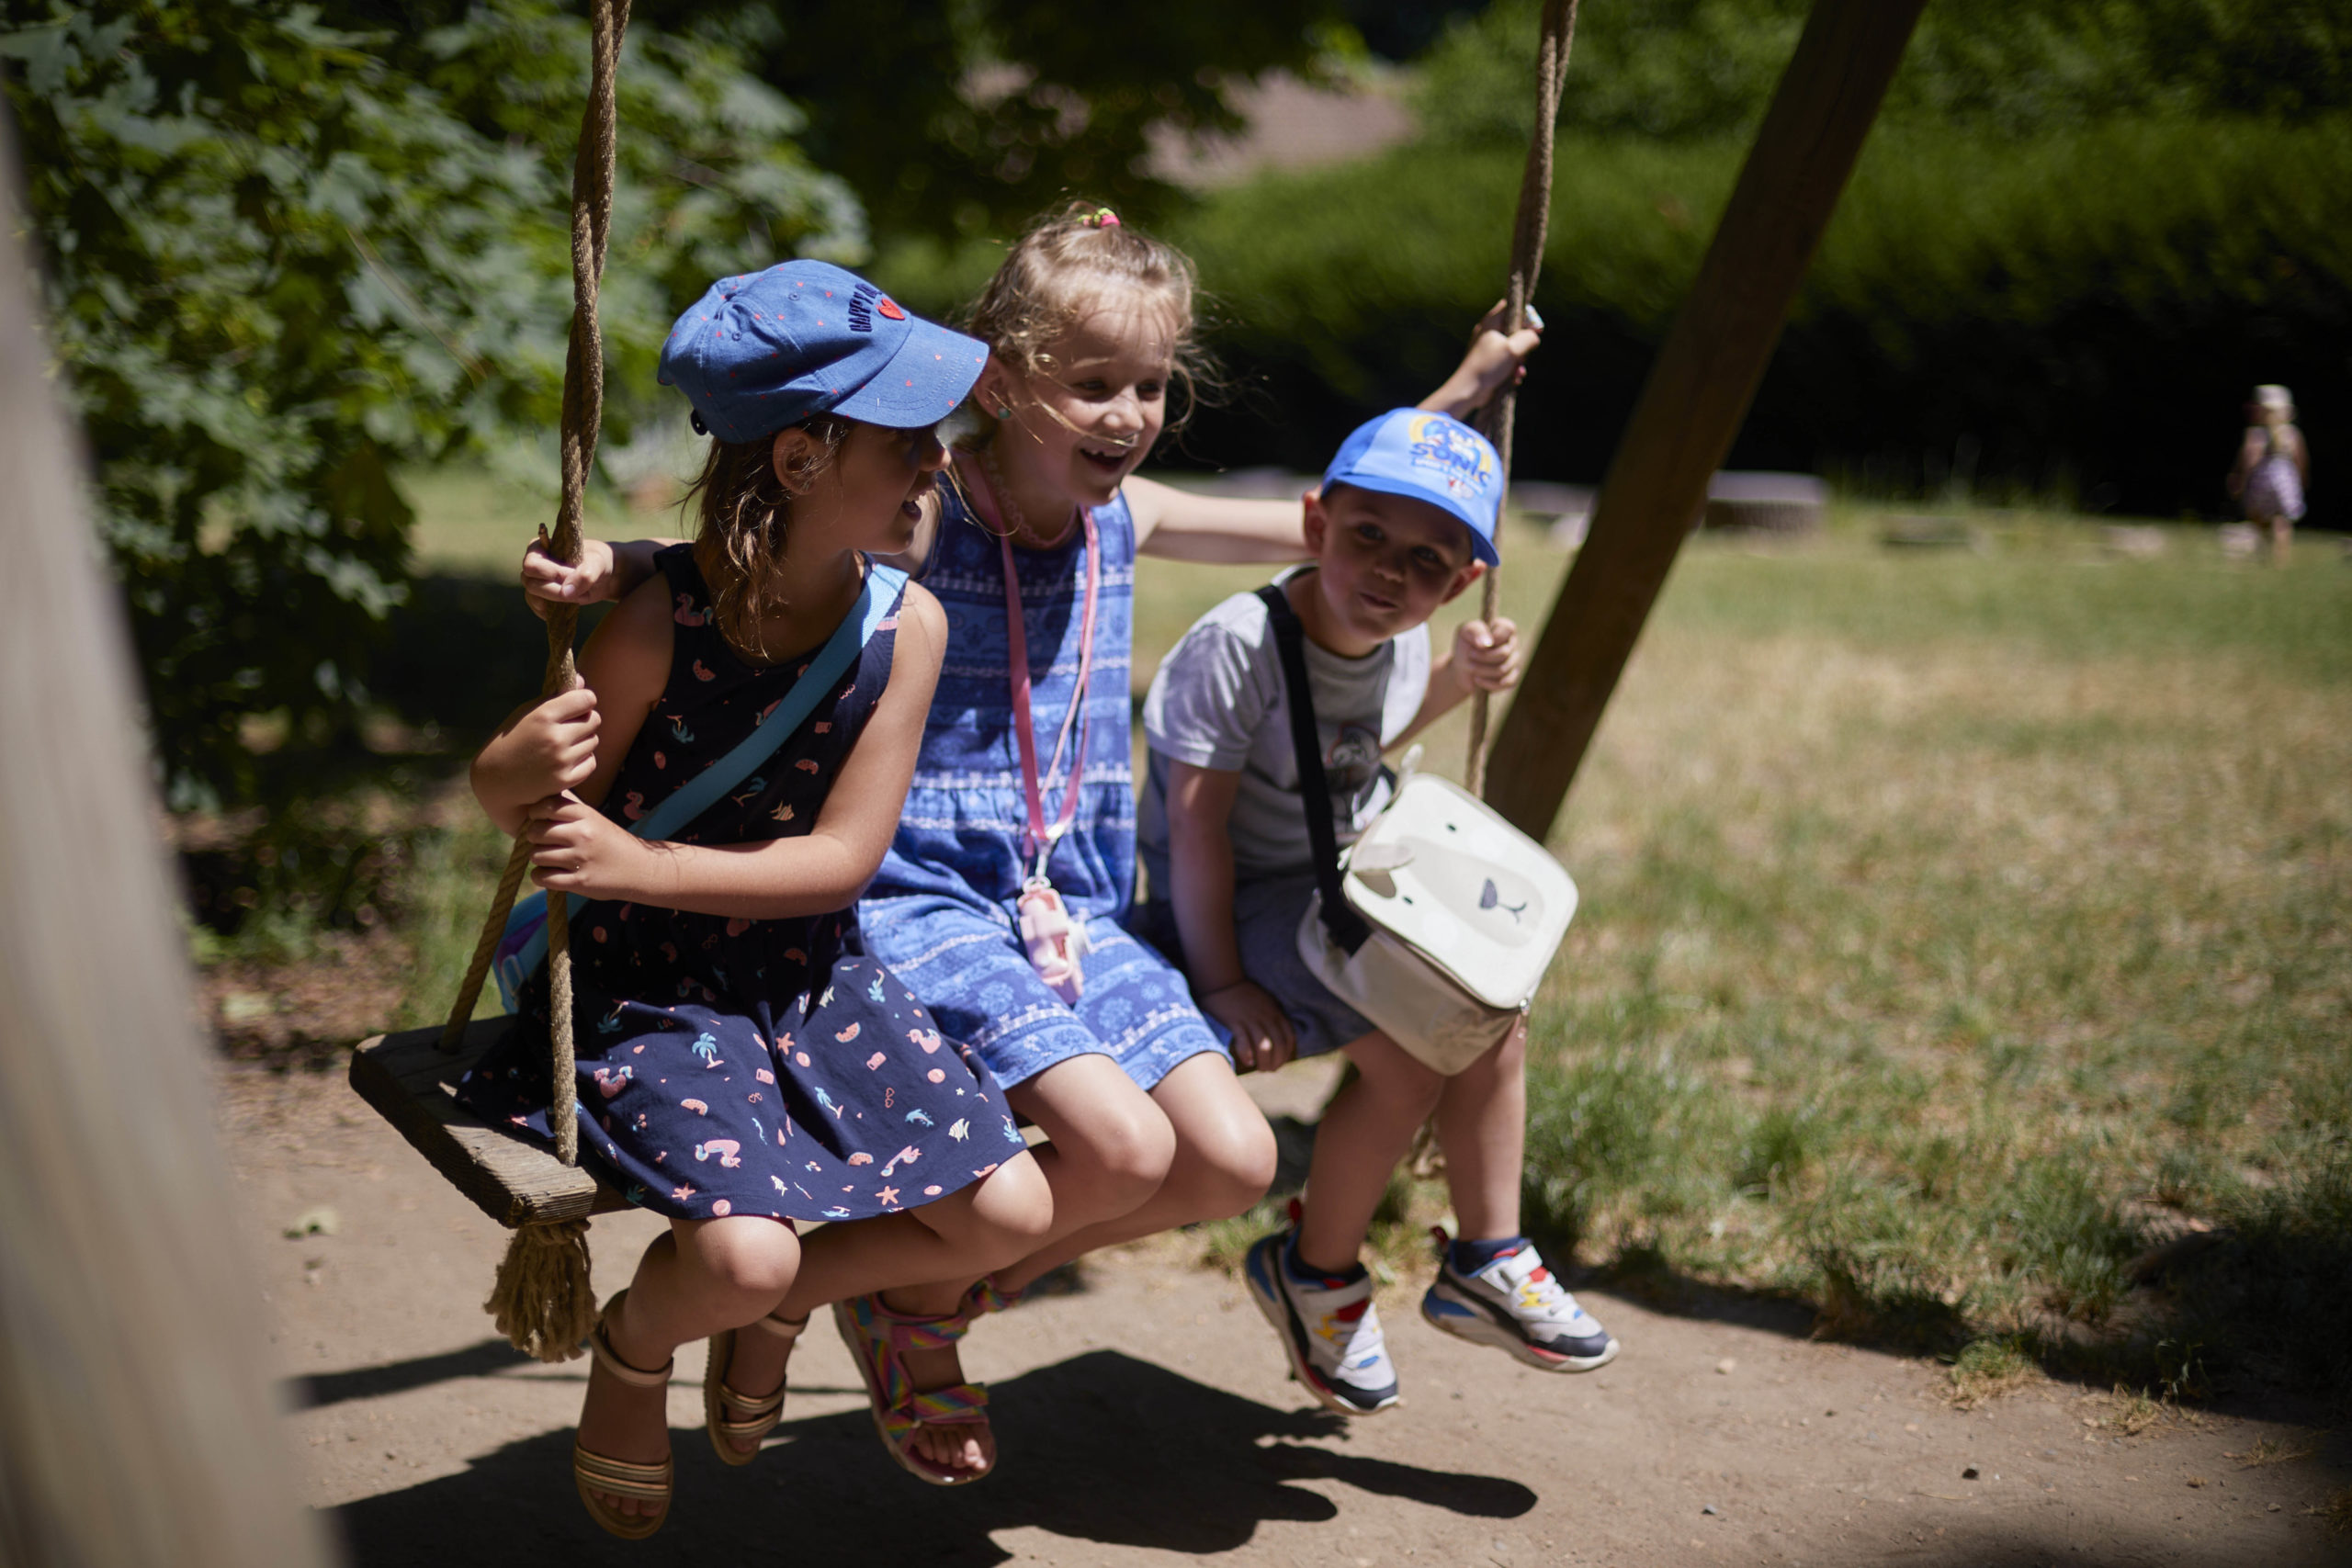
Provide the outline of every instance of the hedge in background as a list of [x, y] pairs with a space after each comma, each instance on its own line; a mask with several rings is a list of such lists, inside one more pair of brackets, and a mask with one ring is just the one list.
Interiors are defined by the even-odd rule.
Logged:
[[[1894, 489], [1958, 478], [2077, 491], [2087, 500], [2159, 515], [2217, 508], [2241, 402], [2253, 381], [2282, 380], [2297, 388], [2323, 486], [2333, 434], [2352, 415], [2343, 381], [2352, 309], [2352, 232], [2341, 221], [2340, 192], [2352, 187], [2352, 116], [2289, 128], [2257, 120], [2121, 119], [2018, 140], [1894, 125], [1875, 134], [1833, 224], [1733, 458], [1736, 465], [1846, 469]], [[1453, 361], [1466, 323], [1498, 294], [1520, 155], [1423, 145], [1338, 170], [1263, 180], [1211, 197], [1173, 232], [1197, 260], [1225, 323], [1216, 342], [1253, 393], [1201, 418], [1191, 446], [1226, 465], [1271, 462], [1314, 469], [1365, 408], [1416, 398]], [[1552, 237], [1539, 301], [1553, 331], [1521, 404], [1522, 472], [1544, 478], [1597, 479], [1727, 196], [1742, 147], [1731, 140], [1666, 142], [1575, 136], [1558, 152]]]

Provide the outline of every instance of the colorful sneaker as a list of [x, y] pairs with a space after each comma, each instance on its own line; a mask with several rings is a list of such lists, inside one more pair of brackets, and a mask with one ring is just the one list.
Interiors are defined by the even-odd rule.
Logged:
[[1527, 1364], [1550, 1371], [1582, 1372], [1603, 1367], [1619, 1354], [1620, 1344], [1560, 1285], [1532, 1242], [1512, 1249], [1473, 1273], [1464, 1273], [1453, 1265], [1448, 1239], [1438, 1231], [1440, 1274], [1421, 1300], [1421, 1314], [1431, 1325], [1471, 1343], [1500, 1348]]
[[1398, 1387], [1372, 1299], [1374, 1285], [1368, 1273], [1361, 1272], [1351, 1283], [1332, 1279], [1328, 1284], [1308, 1285], [1292, 1278], [1288, 1264], [1294, 1232], [1284, 1231], [1261, 1238], [1247, 1253], [1243, 1273], [1252, 1298], [1281, 1337], [1296, 1380], [1320, 1403], [1346, 1416], [1374, 1415], [1399, 1403]]

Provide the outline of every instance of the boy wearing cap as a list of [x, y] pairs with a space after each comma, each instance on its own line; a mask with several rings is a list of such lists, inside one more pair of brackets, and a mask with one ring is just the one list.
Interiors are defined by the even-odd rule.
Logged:
[[[1516, 1233], [1524, 1115], [1524, 1026], [1464, 1072], [1446, 1078], [1419, 1063], [1329, 991], [1298, 956], [1296, 932], [1317, 884], [1273, 627], [1264, 601], [1242, 592], [1204, 615], [1160, 665], [1144, 708], [1150, 767], [1138, 814], [1138, 843], [1153, 900], [1140, 919], [1178, 947], [1200, 1007], [1229, 1030], [1238, 1065], [1270, 1071], [1296, 1056], [1343, 1050], [1359, 1071], [1320, 1121], [1307, 1189], [1292, 1230], [1262, 1238], [1248, 1254], [1245, 1275], [1304, 1386], [1342, 1415], [1371, 1415], [1396, 1404], [1399, 1393], [1359, 1255], [1374, 1213], [1420, 1123], [1435, 1113], [1461, 1237], [1446, 1243], [1421, 1312], [1435, 1326], [1553, 1371], [1603, 1366], [1620, 1348], [1553, 1278], [1532, 1244]], [[1276, 580], [1305, 633], [1306, 667], [1339, 842], [1351, 843], [1387, 805], [1393, 789], [1380, 759], [1477, 690], [1504, 691], [1518, 682], [1523, 654], [1509, 620], [1462, 624], [1444, 657], [1432, 659], [1426, 621], [1499, 561], [1494, 539], [1504, 479], [1486, 438], [1447, 415], [1408, 409], [1384, 414], [1352, 434], [1303, 505], [1312, 562]]]

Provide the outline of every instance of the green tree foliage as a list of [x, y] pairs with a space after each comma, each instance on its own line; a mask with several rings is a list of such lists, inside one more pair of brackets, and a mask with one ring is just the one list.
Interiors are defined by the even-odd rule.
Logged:
[[[396, 31], [358, 31], [322, 10], [245, 0], [0, 0], [0, 60], [17, 121], [56, 350], [95, 457], [102, 530], [126, 589], [161, 759], [176, 804], [251, 795], [257, 781], [240, 728], [255, 712], [284, 712], [298, 738], [323, 741], [350, 731], [366, 701], [360, 682], [385, 615], [404, 595], [408, 512], [393, 465], [553, 425], [570, 307], [567, 210], [571, 151], [585, 85], [586, 25], [546, 0], [510, 0]], [[714, 276], [804, 249], [856, 249], [864, 238], [854, 198], [796, 152], [797, 111], [744, 71], [722, 40], [634, 30], [623, 69], [624, 170], [604, 313], [616, 386], [644, 385], [673, 313]]]
[[1224, 94], [1230, 84], [1277, 67], [1312, 73], [1323, 49], [1347, 34], [1343, 7], [1333, 0], [1192, 0], [1189, 4], [1108, 8], [1077, 0], [878, 0], [816, 5], [741, 0], [730, 9], [669, 0], [639, 0], [639, 15], [674, 26], [720, 28], [742, 42], [762, 78], [809, 112], [804, 145], [823, 166], [843, 175], [868, 207], [877, 235], [945, 240], [1007, 231], [1063, 197], [1076, 193], [1148, 214], [1169, 209], [1177, 194], [1148, 170], [1153, 127], [1182, 134], [1239, 128]]
[[[2352, 106], [2352, 8], [2329, 0], [1942, 0], [1928, 8], [1889, 96], [1884, 118], [2014, 137], [2068, 128], [2119, 115], [2256, 116], [2295, 119]], [[1810, 0], [1625, 0], [1581, 8], [1561, 124], [1574, 130], [1658, 139], [1697, 139], [1745, 129], [1760, 114], [1810, 8]], [[1428, 138], [1442, 144], [1524, 144], [1529, 134], [1540, 0], [1499, 0], [1478, 16], [1457, 22], [1428, 58], [1418, 104]]]

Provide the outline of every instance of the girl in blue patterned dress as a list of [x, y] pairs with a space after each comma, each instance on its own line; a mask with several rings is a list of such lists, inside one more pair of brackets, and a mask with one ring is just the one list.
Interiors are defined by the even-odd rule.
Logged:
[[[633, 1201], [672, 1218], [600, 1321], [574, 1462], [582, 1495], [599, 1524], [625, 1537], [650, 1534], [664, 1516], [672, 1475], [661, 1390], [676, 1344], [713, 1336], [705, 1413], [720, 1458], [745, 1463], [780, 1412], [785, 1356], [814, 1305], [1007, 1264], [1046, 1235], [1051, 1198], [991, 1073], [882, 964], [858, 952], [854, 904], [896, 829], [946, 637], [936, 599], [869, 557], [905, 548], [945, 457], [931, 427], [961, 401], [985, 358], [978, 344], [908, 316], [861, 278], [801, 261], [720, 282], [679, 323], [663, 353], [662, 378], [684, 388], [717, 439], [700, 486], [701, 536], [659, 555], [656, 574], [616, 608], [582, 650], [582, 686], [526, 711], [484, 750], [474, 767], [475, 794], [502, 828], [528, 833], [538, 886], [584, 899], [571, 919], [582, 1152]], [[633, 837], [627, 825], [755, 733], [831, 637], [876, 593], [896, 604], [845, 670], [756, 771], [667, 842]], [[976, 1389], [897, 1390], [902, 1420], [885, 1433], [900, 1462], [935, 1483], [968, 1479], [986, 1466]], [[541, 1022], [480, 1063], [462, 1090], [472, 1109], [547, 1135], [544, 980], [525, 999]], [[788, 1221], [835, 1222], [802, 1242]]]
[[[1193, 269], [1182, 254], [1101, 210], [1071, 209], [1041, 221], [1013, 247], [972, 314], [991, 357], [974, 392], [986, 433], [955, 453], [956, 484], [905, 558], [946, 609], [949, 646], [901, 825], [859, 911], [865, 947], [988, 1064], [1017, 1111], [1049, 1134], [1036, 1152], [1055, 1193], [1046, 1244], [983, 1279], [905, 1292], [917, 1339], [888, 1348], [922, 1381], [957, 1376], [953, 1341], [974, 1313], [1005, 1305], [1042, 1274], [1096, 1247], [1246, 1210], [1262, 1195], [1275, 1168], [1272, 1130], [1238, 1084], [1234, 1069], [1283, 1065], [1217, 995], [1194, 1002], [1175, 966], [1118, 923], [1134, 896], [1135, 823], [1130, 714], [1131, 605], [1138, 555], [1246, 565], [1306, 558], [1298, 502], [1206, 498], [1133, 476], [1166, 425], [1170, 390], [1193, 362]], [[1535, 329], [1505, 339], [1489, 319], [1460, 367], [1425, 405], [1464, 414], [1483, 405], [1537, 344]], [[576, 570], [526, 560], [526, 587], [545, 598], [583, 603], [641, 573], [647, 545], [593, 548]], [[1030, 897], [1043, 882], [1059, 908], [1038, 910]]]
[[[1047, 1130], [1042, 1155], [1057, 1196], [1051, 1240], [981, 1283], [969, 1299], [981, 1309], [1004, 1304], [1045, 1272], [1101, 1246], [1245, 1211], [1262, 1195], [1274, 1169], [1272, 1131], [1238, 1084], [1234, 1069], [1281, 1066], [1215, 995], [1195, 1003], [1175, 966], [1119, 924], [1136, 892], [1129, 614], [1138, 555], [1238, 564], [1305, 558], [1299, 504], [1201, 497], [1133, 475], [1165, 428], [1170, 393], [1194, 359], [1193, 269], [1182, 254], [1101, 210], [1072, 209], [1042, 221], [1014, 246], [972, 314], [992, 356], [973, 395], [994, 428], [955, 457], [958, 479], [918, 571], [947, 609], [951, 644], [900, 830], [860, 910], [870, 950], [989, 1062], [1018, 1111]], [[1042, 875], [1084, 935], [1078, 986], [1056, 986], [1023, 937], [1024, 896]], [[1432, 404], [1466, 410], [1483, 404], [1536, 343], [1486, 331]], [[1057, 774], [1046, 764], [1076, 703], [1077, 761]], [[1097, 579], [1093, 657], [1086, 650], [1088, 579]], [[943, 1291], [928, 1304], [945, 1313], [956, 1305]], [[1026, 751], [1040, 773], [1033, 804]]]

